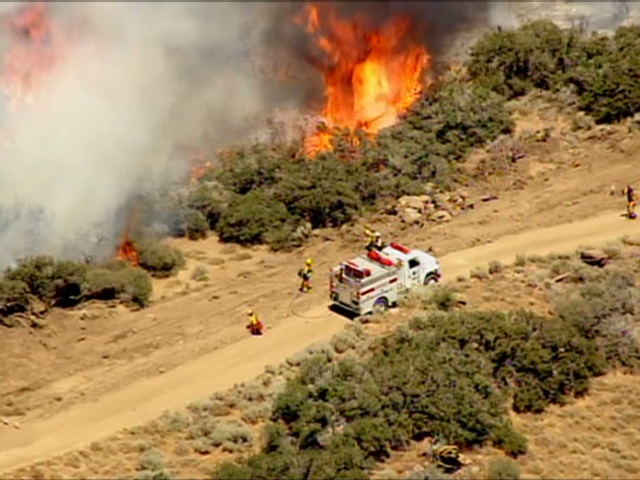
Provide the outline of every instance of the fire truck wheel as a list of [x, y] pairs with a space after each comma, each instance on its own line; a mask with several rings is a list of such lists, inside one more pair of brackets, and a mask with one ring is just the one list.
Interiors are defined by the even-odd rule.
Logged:
[[437, 276], [433, 275], [427, 275], [423, 283], [427, 286], [430, 285], [434, 285], [439, 282]]
[[389, 303], [387, 299], [385, 298], [380, 298], [375, 301], [375, 302], [373, 306], [373, 312], [377, 314], [384, 313], [389, 307]]

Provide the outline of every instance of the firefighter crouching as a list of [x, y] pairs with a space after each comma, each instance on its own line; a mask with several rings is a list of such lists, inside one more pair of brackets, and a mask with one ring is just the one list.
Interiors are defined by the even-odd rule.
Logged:
[[301, 279], [301, 283], [299, 291], [302, 293], [308, 293], [312, 288], [311, 282], [311, 278], [313, 273], [313, 262], [311, 258], [308, 258], [305, 263], [305, 266], [298, 271], [298, 275]]
[[256, 313], [250, 308], [248, 312], [249, 322], [246, 328], [247, 328], [252, 335], [262, 335], [263, 331], [263, 324], [259, 319]]
[[638, 196], [635, 190], [631, 185], [627, 185], [625, 192], [626, 197], [627, 201], [627, 214], [628, 218], [633, 219], [637, 217], [635, 210], [638, 200]]
[[366, 251], [371, 251], [376, 250], [381, 251], [384, 247], [384, 246], [380, 232], [370, 230], [369, 228], [365, 228], [365, 234], [367, 237]]

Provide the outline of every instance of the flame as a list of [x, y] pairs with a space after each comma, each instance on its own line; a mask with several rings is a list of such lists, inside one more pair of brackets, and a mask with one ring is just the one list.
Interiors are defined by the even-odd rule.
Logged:
[[19, 10], [17, 14], [9, 19], [9, 27], [13, 36], [9, 51], [4, 60], [3, 69], [0, 78], [0, 87], [8, 99], [10, 109], [14, 109], [24, 106], [33, 107], [36, 102], [36, 95], [44, 84], [47, 77], [60, 60], [65, 51], [65, 40], [62, 34], [50, 20], [48, 8], [46, 2], [32, 2]]
[[206, 174], [211, 170], [212, 166], [211, 162], [206, 159], [206, 154], [201, 151], [197, 151], [192, 154], [192, 159], [193, 165], [191, 169], [190, 176], [190, 182], [193, 184], [197, 182]]
[[134, 206], [129, 212], [126, 225], [117, 249], [116, 256], [117, 260], [126, 262], [133, 266], [139, 266], [139, 255], [134, 243], [130, 238], [132, 230], [137, 218], [137, 210]]
[[118, 251], [116, 256], [117, 260], [124, 261], [134, 266], [138, 266], [139, 262], [138, 253], [132, 241], [125, 235], [122, 239], [119, 246]]
[[[406, 111], [422, 93], [422, 75], [430, 63], [430, 57], [426, 50], [413, 36], [411, 18], [395, 15], [379, 28], [372, 28], [365, 17], [359, 16], [348, 19], [339, 18], [334, 7], [326, 3], [306, 3], [301, 14], [293, 20], [305, 27], [326, 60], [322, 62], [314, 60], [314, 66], [321, 71], [325, 85], [326, 104], [323, 113], [329, 127], [341, 127], [351, 129], [361, 129], [371, 135], [396, 123], [400, 114]], [[305, 147], [308, 154], [314, 154], [331, 148], [331, 133], [325, 129], [307, 139]]]

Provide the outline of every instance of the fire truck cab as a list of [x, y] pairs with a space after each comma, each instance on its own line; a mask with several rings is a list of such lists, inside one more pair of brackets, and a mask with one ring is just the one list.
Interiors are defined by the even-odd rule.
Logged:
[[330, 296], [333, 303], [350, 312], [361, 315], [386, 311], [389, 307], [396, 306], [399, 298], [417, 286], [433, 284], [441, 279], [440, 265], [434, 256], [418, 249], [412, 249], [397, 243], [392, 243], [380, 252], [372, 251], [341, 264], [330, 271]]

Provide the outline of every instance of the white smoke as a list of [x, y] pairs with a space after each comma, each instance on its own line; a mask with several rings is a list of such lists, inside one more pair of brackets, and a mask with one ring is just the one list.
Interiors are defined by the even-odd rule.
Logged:
[[539, 19], [550, 19], [562, 27], [576, 27], [591, 31], [609, 32], [621, 25], [633, 23], [637, 23], [640, 18], [640, 3], [633, 1], [614, 0], [606, 1], [527, 1], [523, 2], [511, 1], [502, 2], [496, 1], [490, 3], [490, 22], [492, 26], [500, 26], [504, 28], [516, 27], [524, 22]]
[[[10, 135], [11, 141], [0, 148], [0, 268], [27, 254], [44, 253], [58, 256], [81, 251], [92, 253], [92, 240], [83, 234], [100, 226], [114, 238], [117, 231], [116, 212], [128, 198], [146, 189], [176, 179], [176, 167], [181, 165], [174, 152], [181, 145], [196, 145], [206, 135], [210, 148], [246, 133], [247, 120], [271, 109], [269, 88], [252, 72], [247, 53], [250, 44], [259, 42], [262, 32], [258, 27], [268, 13], [262, 3], [94, 2], [60, 2], [49, 5], [52, 18], [63, 29], [80, 24], [79, 37], [71, 43], [63, 59], [50, 74], [37, 98], [36, 108], [5, 112], [0, 122]], [[0, 15], [9, 12], [17, 6], [3, 3]], [[7, 39], [0, 39], [0, 45], [8, 45]], [[261, 22], [249, 23], [262, 15]]]

